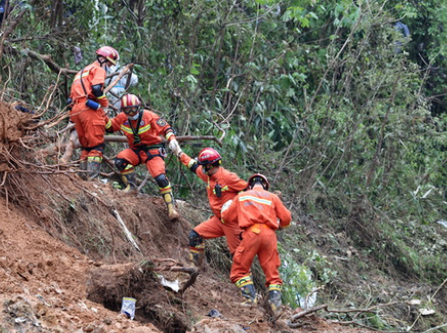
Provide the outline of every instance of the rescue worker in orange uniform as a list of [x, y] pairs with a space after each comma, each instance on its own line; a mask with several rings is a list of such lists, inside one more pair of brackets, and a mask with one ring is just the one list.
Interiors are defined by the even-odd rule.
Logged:
[[222, 218], [229, 223], [238, 222], [240, 228], [244, 230], [241, 243], [236, 250], [233, 260], [230, 276], [231, 281], [239, 287], [245, 300], [245, 304], [257, 304], [256, 293], [250, 274], [250, 269], [254, 258], [257, 254], [261, 266], [266, 277], [266, 285], [269, 291], [268, 301], [271, 308], [275, 314], [281, 305], [281, 295], [282, 281], [279, 275], [280, 260], [277, 248], [277, 239], [275, 231], [280, 228], [287, 228], [291, 222], [291, 213], [283, 204], [277, 195], [269, 192], [269, 183], [266, 177], [261, 174], [255, 174], [248, 180], [248, 190], [240, 194], [222, 209]]
[[191, 230], [189, 234], [189, 246], [191, 259], [197, 267], [201, 267], [204, 257], [205, 244], [204, 239], [212, 239], [225, 236], [231, 254], [233, 255], [241, 240], [240, 235], [242, 231], [238, 226], [237, 221], [230, 223], [221, 221], [221, 210], [223, 205], [228, 201], [232, 199], [240, 192], [247, 188], [247, 182], [239, 178], [236, 174], [229, 171], [221, 166], [221, 156], [217, 151], [212, 148], [204, 148], [199, 153], [197, 160], [190, 157], [181, 150], [177, 155], [180, 159], [180, 161], [206, 183], [207, 193], [210, 206], [214, 215]]
[[105, 146], [104, 138], [105, 132], [105, 115], [104, 108], [108, 106], [108, 101], [104, 93], [104, 83], [106, 76], [106, 72], [105, 68], [116, 64], [119, 58], [118, 52], [113, 48], [109, 46], [103, 46], [96, 51], [97, 56], [97, 60], [83, 69], [76, 75], [72, 85], [70, 97], [72, 106], [70, 113], [70, 119], [74, 124], [82, 147], [80, 169], [87, 170], [89, 178], [94, 178], [99, 175], [101, 165]]
[[177, 141], [172, 128], [166, 121], [152, 111], [141, 109], [141, 102], [138, 97], [132, 94], [127, 94], [121, 98], [121, 113], [106, 122], [106, 132], [111, 133], [121, 130], [128, 139], [129, 148], [125, 149], [119, 153], [115, 159], [115, 165], [122, 175], [127, 181], [128, 185], [125, 191], [129, 190], [136, 187], [135, 167], [140, 164], [145, 164], [148, 170], [157, 183], [161, 194], [167, 206], [169, 218], [172, 220], [178, 219], [179, 215], [174, 206], [174, 200], [171, 185], [165, 173], [165, 164], [164, 159], [167, 154], [161, 137], [165, 137], [172, 152], [177, 155], [181, 149]]

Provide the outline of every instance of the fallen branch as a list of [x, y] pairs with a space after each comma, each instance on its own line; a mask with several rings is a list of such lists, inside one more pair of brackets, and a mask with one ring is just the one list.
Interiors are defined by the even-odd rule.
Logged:
[[[0, 47], [0, 59], [2, 57], [6, 39], [9, 38], [9, 37], [16, 27], [18, 23], [22, 20], [22, 18], [27, 11], [28, 10], [28, 6], [24, 6], [17, 16], [14, 21], [9, 22], [8, 28], [5, 30], [2, 36]], [[34, 4], [34, 0], [30, 5], [32, 6]]]
[[71, 159], [73, 152], [77, 145], [79, 145], [80, 146], [77, 133], [76, 131], [73, 131], [70, 133], [69, 142], [66, 144], [64, 153], [60, 160], [61, 163], [68, 163]]
[[129, 64], [123, 68], [117, 78], [114, 79], [104, 90], [104, 94], [108, 93], [120, 80], [121, 78], [131, 70], [134, 65], [135, 64], [131, 63]]
[[[297, 328], [303, 326], [303, 323], [298, 322], [297, 324], [293, 322], [308, 315], [316, 312], [320, 310], [324, 310], [331, 313], [354, 313], [352, 312], [361, 313], [365, 313], [372, 312], [377, 309], [387, 306], [394, 305], [401, 302], [389, 302], [391, 303], [382, 304], [365, 309], [360, 309], [338, 310], [332, 310], [328, 309], [328, 305], [324, 304], [319, 306], [308, 309], [292, 316], [290, 320], [287, 321], [287, 325], [291, 328]], [[374, 330], [371, 328], [362, 324], [358, 323], [354, 321], [345, 322], [341, 321], [333, 321], [342, 325], [356, 325], [367, 328]]]
[[175, 267], [156, 268], [157, 271], [168, 271], [181, 272], [188, 273], [190, 276], [188, 280], [187, 280], [179, 291], [180, 294], [183, 294], [187, 289], [188, 288], [194, 284], [200, 272], [196, 269], [191, 267], [183, 267], [173, 266]]
[[58, 74], [67, 75], [69, 74], [74, 75], [78, 73], [78, 71], [76, 70], [71, 70], [60, 66], [52, 59], [51, 55], [43, 55], [31, 50], [27, 49], [20, 49], [21, 54], [22, 54], [36, 60], [42, 61], [54, 72]]
[[139, 253], [143, 253], [142, 252], [133, 238], [132, 234], [131, 233], [126, 226], [124, 222], [116, 209], [112, 209], [111, 211], [118, 221], [123, 229], [126, 236], [129, 241]]
[[180, 294], [183, 294], [186, 290], [188, 288], [194, 284], [199, 274], [199, 271], [195, 268], [191, 267], [187, 267], [177, 266], [180, 264], [175, 260], [170, 258], [165, 258], [163, 259], [152, 259], [153, 262], [162, 263], [166, 265], [162, 267], [159, 266], [154, 269], [157, 271], [168, 271], [188, 273], [190, 276], [179, 291]]
[[[437, 294], [447, 283], [447, 278], [446, 278], [437, 289], [434, 293], [428, 300], [427, 303], [433, 302], [432, 301]], [[413, 323], [409, 328], [408, 330], [411, 330], [415, 325], [421, 316], [423, 314], [420, 312]]]

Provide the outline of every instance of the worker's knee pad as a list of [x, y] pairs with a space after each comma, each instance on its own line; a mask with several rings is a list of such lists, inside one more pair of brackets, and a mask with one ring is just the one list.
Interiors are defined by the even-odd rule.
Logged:
[[169, 185], [169, 181], [166, 176], [165, 174], [161, 174], [157, 176], [156, 175], [155, 180], [160, 188], [164, 188], [168, 186]]
[[192, 247], [196, 247], [200, 245], [205, 241], [203, 239], [196, 231], [192, 230], [191, 230], [188, 237], [189, 237], [189, 246]]
[[129, 163], [127, 160], [120, 158], [116, 158], [115, 161], [115, 165], [118, 170], [121, 171], [125, 170]]

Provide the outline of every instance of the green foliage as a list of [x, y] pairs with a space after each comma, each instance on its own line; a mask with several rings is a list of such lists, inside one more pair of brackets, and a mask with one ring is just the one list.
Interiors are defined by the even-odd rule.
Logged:
[[[316, 291], [326, 285], [331, 283], [337, 275], [336, 271], [332, 269], [330, 264], [325, 256], [323, 256], [316, 251], [309, 253], [305, 253], [306, 250], [296, 248], [286, 251], [283, 246], [279, 245], [279, 250], [281, 254], [281, 264], [280, 271], [283, 282], [283, 302], [294, 308], [301, 307], [305, 309], [313, 306], [317, 296]], [[301, 257], [306, 257], [305, 261], [300, 265], [291, 253], [294, 253]], [[316, 279], [312, 276], [316, 275]]]
[[[446, 4], [440, 1], [328, 1], [318, 0], [288, 1], [266, 0], [230, 2], [214, 1], [111, 1], [63, 1], [22, 1], [9, 16], [14, 19], [23, 8], [26, 14], [5, 41], [0, 68], [6, 99], [21, 99], [33, 105], [48, 105], [53, 114], [60, 112], [73, 76], [59, 77], [45, 63], [28, 57], [27, 50], [50, 55], [59, 66], [79, 69], [91, 62], [98, 47], [107, 43], [119, 50], [122, 64], [133, 62], [140, 83], [130, 91], [142, 97], [146, 105], [159, 111], [181, 135], [201, 136], [226, 134], [222, 146], [206, 141], [182, 144], [185, 152], [194, 157], [203, 146], [217, 147], [224, 157], [224, 165], [244, 178], [256, 170], [269, 176], [273, 188], [282, 190], [287, 205], [293, 208], [295, 218], [313, 216], [307, 227], [314, 228], [323, 221], [336, 230], [346, 232], [352, 243], [384, 272], [415, 276], [435, 284], [443, 280], [442, 264], [447, 258], [447, 250], [433, 227], [434, 222], [445, 217], [446, 188], [447, 184], [445, 135], [446, 121], [445, 101], [447, 57]], [[301, 266], [287, 256], [288, 267], [283, 273], [294, 281], [285, 296], [291, 305], [297, 292], [305, 294], [315, 286], [305, 278], [307, 269], [311, 270], [318, 284], [330, 284], [335, 278], [335, 271], [321, 254], [300, 248], [299, 258], [307, 258]], [[173, 158], [167, 160], [167, 172], [177, 196], [186, 197], [203, 193], [203, 185]], [[412, 36], [406, 39], [393, 26], [398, 20], [408, 25]], [[82, 47], [84, 60], [75, 66], [71, 50], [75, 46]], [[290, 252], [297, 247], [294, 238], [283, 244], [284, 252]], [[112, 157], [122, 146], [112, 146], [105, 152]], [[140, 166], [138, 178], [144, 178], [146, 170]], [[48, 95], [49, 86], [55, 87], [54, 94]], [[372, 316], [367, 318], [372, 324], [377, 318]], [[146, 191], [157, 192], [149, 186]]]

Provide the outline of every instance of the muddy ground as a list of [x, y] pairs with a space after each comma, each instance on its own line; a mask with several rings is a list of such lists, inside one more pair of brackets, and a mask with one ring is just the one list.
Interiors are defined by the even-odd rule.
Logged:
[[[62, 151], [54, 150], [54, 154], [43, 153], [44, 137], [51, 137], [51, 130], [45, 127], [33, 128], [35, 123], [27, 120], [25, 115], [14, 115], [9, 105], [0, 103], [0, 113], [2, 117], [0, 153], [0, 327], [2, 332], [134, 332], [166, 332], [170, 333], [199, 332], [248, 332], [255, 333], [278, 332], [367, 332], [366, 329], [338, 325], [314, 314], [304, 317], [293, 330], [287, 323], [300, 310], [284, 307], [281, 317], [274, 319], [268, 315], [261, 304], [254, 308], [241, 307], [238, 289], [228, 281], [228, 277], [206, 265], [194, 284], [182, 293], [162, 284], [162, 278], [184, 285], [192, 276], [181, 270], [190, 268], [187, 258], [187, 235], [192, 226], [205, 218], [202, 212], [185, 204], [178, 206], [182, 217], [174, 223], [167, 219], [164, 203], [156, 193], [152, 195], [131, 193], [125, 194], [108, 183], [98, 181], [84, 182], [77, 174], [76, 166], [57, 163]], [[123, 296], [137, 299], [134, 321], [120, 311]], [[123, 221], [132, 236], [127, 237], [119, 218]], [[218, 317], [206, 316], [217, 309]]]

